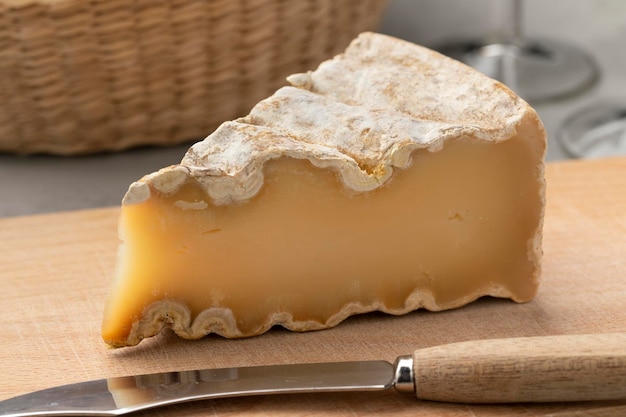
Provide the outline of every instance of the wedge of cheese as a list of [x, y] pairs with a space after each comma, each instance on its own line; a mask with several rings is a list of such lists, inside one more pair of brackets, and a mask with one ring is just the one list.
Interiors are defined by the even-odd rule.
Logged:
[[132, 184], [123, 201], [119, 228], [121, 239], [116, 273], [103, 320], [103, 339], [112, 346], [131, 346], [169, 326], [183, 338], [199, 338], [213, 332], [231, 338], [259, 335], [276, 324], [298, 332], [333, 327], [351, 315], [377, 310], [400, 315], [417, 309], [442, 310], [462, 306], [482, 296], [508, 297], [518, 302], [530, 301], [536, 293], [540, 268], [542, 223], [544, 206], [544, 174], [545, 133], [535, 111], [506, 87], [459, 63], [427, 49], [382, 35], [367, 33], [358, 37], [343, 54], [321, 64], [314, 72], [289, 76], [290, 84], [256, 106], [246, 117], [225, 123], [204, 140], [192, 146], [179, 165], [167, 167]]

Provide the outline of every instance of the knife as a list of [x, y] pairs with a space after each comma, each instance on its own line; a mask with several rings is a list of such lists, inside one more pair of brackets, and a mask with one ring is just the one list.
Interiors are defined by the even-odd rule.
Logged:
[[412, 394], [422, 400], [470, 403], [500, 403], [610, 400], [626, 398], [626, 333], [533, 337], [471, 341], [455, 343], [416, 350], [412, 355], [398, 357], [394, 364], [384, 361], [371, 361], [295, 364], [183, 371], [110, 378], [66, 385], [26, 394], [0, 402], [0, 416], [114, 416], [178, 403], [216, 398], [267, 394], [385, 390], [393, 387], [399, 392]]

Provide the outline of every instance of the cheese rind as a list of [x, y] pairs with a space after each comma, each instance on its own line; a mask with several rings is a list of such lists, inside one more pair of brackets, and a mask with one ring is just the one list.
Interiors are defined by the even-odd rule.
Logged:
[[231, 338], [257, 335], [278, 324], [297, 332], [332, 327], [351, 315], [376, 310], [400, 315], [419, 308], [439, 310], [461, 306], [483, 295], [508, 297], [521, 302], [530, 300], [536, 292], [540, 267], [544, 189], [542, 160], [545, 150], [545, 134], [534, 110], [505, 87], [456, 62], [421, 47], [380, 35], [363, 34], [341, 55], [322, 64], [315, 72], [289, 77], [291, 84], [257, 105], [247, 117], [225, 123], [204, 141], [193, 145], [180, 164], [149, 175], [131, 186], [124, 199], [120, 223], [121, 244], [116, 276], [103, 323], [103, 338], [112, 346], [132, 345], [168, 326], [184, 338], [198, 338], [212, 332]]

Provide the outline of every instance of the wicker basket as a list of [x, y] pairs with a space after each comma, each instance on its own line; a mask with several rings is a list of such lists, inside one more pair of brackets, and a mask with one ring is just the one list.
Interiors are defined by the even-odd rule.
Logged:
[[386, 0], [0, 0], [0, 152], [76, 154], [118, 150], [140, 145], [169, 145], [203, 138], [222, 122], [246, 114], [251, 106], [283, 84], [286, 75], [316, 67], [319, 62], [341, 51], [359, 32], [375, 29], [385, 9]]

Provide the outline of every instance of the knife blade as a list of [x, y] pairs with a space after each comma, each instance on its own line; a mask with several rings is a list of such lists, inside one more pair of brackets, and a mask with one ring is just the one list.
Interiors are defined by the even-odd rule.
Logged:
[[469, 341], [418, 349], [411, 355], [397, 357], [394, 364], [384, 361], [364, 361], [296, 364], [227, 368], [168, 372], [103, 379], [55, 387], [0, 401], [0, 416], [10, 417], [33, 416], [114, 416], [178, 403], [224, 397], [295, 393], [361, 391], [376, 391], [394, 388], [400, 392], [412, 393], [421, 400], [473, 403], [500, 403], [609, 400], [626, 398], [626, 333], [533, 337]]

